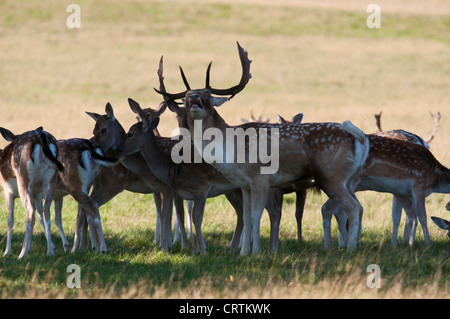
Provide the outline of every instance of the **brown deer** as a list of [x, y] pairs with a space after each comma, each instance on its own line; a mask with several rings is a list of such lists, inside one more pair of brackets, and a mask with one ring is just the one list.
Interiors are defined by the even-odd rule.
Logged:
[[[401, 140], [374, 135], [368, 135], [370, 143], [369, 155], [360, 173], [354, 181], [356, 191], [371, 190], [395, 194], [393, 205], [393, 217], [394, 227], [392, 239], [392, 243], [395, 244], [402, 206], [407, 214], [407, 220], [405, 226], [404, 240], [412, 244], [414, 240], [415, 230], [414, 222], [417, 215], [422, 228], [426, 244], [430, 244], [431, 242], [427, 226], [427, 219], [425, 205], [425, 198], [432, 193], [450, 193], [450, 170], [440, 164], [428, 149], [420, 145]], [[333, 213], [338, 214], [336, 206], [329, 200], [322, 209], [324, 217], [324, 232], [326, 232], [326, 247], [330, 242], [330, 235], [329, 222]], [[338, 230], [346, 236], [345, 226], [340, 225]]]
[[[283, 195], [288, 193], [295, 192], [297, 197], [296, 206], [297, 233], [298, 237], [298, 242], [302, 240], [301, 224], [306, 194], [306, 189], [315, 186], [312, 181], [309, 180], [305, 182], [281, 188], [270, 188], [269, 193], [268, 200], [265, 207], [269, 214], [271, 228], [270, 237], [270, 251], [273, 252], [278, 249], [278, 236], [283, 200]], [[186, 110], [184, 106], [181, 106], [169, 99], [165, 98], [165, 101], [169, 109], [176, 114], [179, 128], [189, 130], [187, 119]], [[166, 93], [164, 82], [163, 69], [163, 57], [161, 57], [157, 73], [160, 85], [159, 90]], [[190, 87], [181, 68], [180, 69], [185, 86]], [[261, 115], [256, 118], [252, 117], [252, 122], [261, 122]], [[300, 114], [295, 117], [295, 121], [301, 121], [302, 114]], [[153, 112], [151, 108], [142, 110], [145, 112]]]
[[[243, 225], [242, 218], [243, 211], [242, 204], [242, 196], [239, 188], [227, 180], [221, 173], [205, 162], [186, 162], [174, 163], [172, 156], [178, 141], [169, 138], [157, 137], [153, 132], [159, 122], [159, 118], [153, 118], [147, 108], [144, 111], [136, 101], [129, 99], [130, 108], [138, 115], [139, 121], [130, 128], [126, 139], [119, 148], [119, 152], [125, 155], [133, 154], [140, 152], [146, 161], [149, 168], [160, 180], [171, 186], [179, 197], [193, 201], [193, 220], [196, 232], [194, 253], [206, 253], [206, 247], [201, 230], [201, 226], [207, 198], [224, 194], [235, 209], [238, 219], [234, 236], [231, 245], [231, 252], [236, 251], [239, 244]], [[278, 248], [278, 232], [281, 207], [273, 203], [281, 199], [269, 197], [266, 207], [271, 218], [271, 251], [275, 252]], [[192, 144], [189, 138], [188, 143]]]
[[8, 214], [7, 246], [4, 255], [11, 255], [12, 230], [14, 223], [14, 204], [15, 198], [20, 197], [26, 213], [26, 226], [25, 237], [19, 259], [24, 258], [30, 250], [32, 234], [35, 222], [35, 211], [38, 211], [38, 219], [44, 230], [47, 242], [47, 256], [54, 256], [54, 246], [51, 240], [50, 228], [51, 224], [50, 217], [50, 207], [59, 171], [64, 173], [64, 168], [58, 159], [58, 148], [56, 139], [49, 133], [40, 128], [17, 135], [6, 129], [0, 127], [0, 132], [7, 141], [11, 142], [2, 152], [0, 156], [0, 173]]
[[[329, 247], [331, 243], [331, 230], [330, 225], [332, 216], [335, 215], [341, 229], [343, 230], [346, 220], [345, 215], [341, 214], [338, 208], [330, 202], [322, 207], [324, 234], [325, 248]], [[412, 133], [402, 130], [392, 130], [390, 131], [379, 132], [371, 134], [371, 135], [401, 140], [423, 146], [429, 148], [428, 144], [420, 137]], [[392, 241], [391, 240], [392, 246], [396, 244], [399, 223], [401, 218], [402, 204], [402, 196], [398, 197], [395, 193], [394, 195], [392, 209], [393, 228]], [[415, 228], [417, 225], [417, 219], [414, 214], [416, 213], [409, 210], [407, 212], [408, 217], [412, 218], [413, 220], [409, 219], [408, 227], [412, 227], [413, 231], [411, 229], [407, 230], [405, 228], [405, 233], [411, 232], [410, 238], [405, 238], [405, 240], [409, 240], [411, 244], [414, 240], [415, 232]], [[290, 123], [299, 124], [303, 117], [303, 113], [299, 113], [293, 117], [291, 121], [287, 121], [278, 114], [278, 121], [281, 123]], [[339, 247], [343, 246], [345, 243], [340, 233]], [[376, 166], [371, 172], [379, 172], [379, 176], [383, 176], [381, 172]], [[369, 151], [369, 156], [372, 155], [374, 150]], [[381, 114], [380, 112], [377, 119], [379, 120]]]
[[[160, 181], [150, 170], [145, 161], [140, 154], [133, 154], [122, 159], [121, 163], [114, 167], [104, 167], [94, 183], [93, 190], [91, 194], [91, 198], [96, 201], [99, 207], [124, 190], [145, 194], [152, 193], [160, 196], [154, 196], [157, 213], [161, 219], [161, 237], [158, 233], [158, 240], [162, 249], [167, 251], [171, 246], [171, 224], [173, 201], [173, 193], [169, 186]], [[115, 117], [113, 109], [110, 103], [107, 103], [105, 110], [105, 115], [89, 112], [85, 112], [96, 121], [93, 132], [96, 143], [100, 146], [107, 156], [113, 157], [117, 157], [117, 150], [119, 146], [126, 138], [126, 133], [121, 125]], [[187, 241], [184, 229], [184, 220], [180, 220], [182, 233], [182, 243], [183, 247], [187, 247]], [[183, 209], [181, 201], [181, 208], [178, 208], [180, 201], [175, 201], [177, 214], [181, 214]]]
[[[258, 123], [249, 123], [238, 126], [229, 126], [215, 109], [242, 91], [250, 79], [250, 62], [246, 51], [237, 43], [242, 69], [242, 75], [239, 84], [228, 89], [214, 89], [209, 84], [211, 62], [207, 69], [205, 89], [191, 90], [188, 85], [186, 91], [173, 94], [156, 90], [167, 99], [174, 101], [184, 99], [188, 125], [195, 147], [204, 160], [212, 165], [221, 172], [234, 184], [242, 188], [244, 204], [244, 235], [241, 254], [245, 255], [251, 252], [251, 240], [253, 240], [253, 254], [259, 253], [261, 249], [260, 242], [260, 219], [270, 188], [288, 186], [298, 181], [314, 179], [322, 190], [348, 214], [350, 223], [350, 237], [348, 243], [348, 251], [355, 251], [357, 247], [359, 220], [362, 208], [351, 187], [353, 178], [362, 166], [368, 153], [368, 140], [364, 134], [349, 122], [343, 124], [331, 123], [316, 123], [293, 125]], [[250, 129], [256, 140], [263, 141], [266, 136], [266, 141], [259, 144], [262, 157], [253, 162], [237, 159], [238, 143], [234, 143], [236, 135], [227, 138], [227, 131], [232, 133]], [[215, 153], [203, 151], [211, 148], [206, 137], [213, 133], [222, 137], [222, 143], [214, 143]], [[245, 159], [254, 158], [250, 151], [251, 144], [247, 139], [239, 151], [244, 150]], [[268, 144], [276, 155], [268, 159], [273, 161], [267, 166]], [[219, 155], [223, 156], [222, 160], [218, 160]]]
[[55, 205], [55, 223], [60, 233], [62, 239], [65, 252], [71, 247], [66, 237], [62, 226], [61, 213], [64, 196], [69, 194], [77, 201], [79, 206], [77, 220], [77, 228], [74, 241], [73, 252], [77, 249], [84, 223], [85, 214], [81, 212], [81, 207], [88, 213], [87, 219], [91, 232], [91, 238], [93, 250], [97, 252], [106, 252], [106, 245], [103, 234], [97, 203], [89, 197], [89, 191], [95, 180], [104, 165], [108, 167], [117, 165], [119, 159], [105, 157], [102, 150], [91, 141], [86, 139], [74, 138], [73, 139], [59, 140], [58, 145], [60, 160], [65, 169], [64, 173], [60, 172], [58, 181], [53, 198]]

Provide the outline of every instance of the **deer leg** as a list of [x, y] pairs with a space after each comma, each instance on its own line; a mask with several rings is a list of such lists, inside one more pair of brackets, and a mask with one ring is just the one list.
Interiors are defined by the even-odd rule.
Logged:
[[[339, 249], [347, 247], [348, 243], [348, 220], [347, 216], [339, 207], [335, 207], [333, 213], [338, 224], [339, 235], [339, 239], [338, 246]], [[358, 238], [360, 233], [361, 227], [359, 227], [359, 231]]]
[[260, 233], [260, 223], [264, 207], [267, 202], [269, 187], [267, 183], [259, 183], [257, 184], [251, 185], [251, 219], [253, 247], [252, 253], [255, 255], [261, 252]]
[[265, 208], [266, 208], [269, 214], [270, 222], [270, 241], [269, 248], [270, 252], [274, 253], [278, 250], [279, 242], [279, 229], [282, 211], [283, 195], [279, 189], [274, 189], [269, 192], [269, 197], [266, 204]]
[[186, 205], [186, 209], [188, 213], [188, 230], [187, 239], [192, 239], [193, 237], [193, 229], [192, 225], [193, 221], [192, 218], [194, 201], [192, 200], [186, 200], [185, 205]]
[[243, 227], [243, 207], [242, 194], [240, 190], [236, 190], [225, 194], [225, 195], [230, 203], [233, 207], [236, 213], [237, 221], [234, 233], [231, 241], [229, 247], [232, 254], [236, 253], [240, 246], [241, 242], [241, 238]]
[[342, 210], [347, 214], [349, 225], [349, 234], [347, 248], [348, 252], [355, 252], [357, 249], [358, 239], [360, 231], [360, 222], [362, 214], [363, 209], [356, 197], [346, 186], [339, 185], [335, 186], [328, 184], [322, 184], [325, 185], [324, 190], [332, 201]]
[[[181, 241], [181, 234], [180, 236], [181, 229], [180, 225], [181, 219], [182, 219], [183, 226], [184, 229], [184, 208], [183, 199], [178, 197], [174, 192], [174, 201], [175, 213], [174, 217], [173, 238], [173, 244], [174, 246], [177, 242]], [[182, 214], [182, 218], [181, 218], [180, 219], [178, 214]], [[181, 202], [181, 208], [180, 205], [180, 200]], [[180, 208], [182, 212], [180, 213], [180, 212]]]
[[399, 201], [400, 201], [402, 206], [405, 211], [406, 215], [404, 231], [403, 236], [403, 241], [407, 244], [412, 245], [414, 241], [414, 237], [413, 232], [415, 232], [415, 227], [417, 212], [417, 204], [413, 199], [413, 197], [409, 198], [402, 198], [398, 197]]
[[[428, 229], [427, 224], [427, 220], [425, 204], [425, 200], [424, 196], [418, 200], [417, 209], [417, 216], [421, 225], [426, 245], [430, 245], [431, 244], [431, 240]], [[414, 233], [415, 235], [415, 230]]]
[[194, 254], [200, 253], [205, 255], [207, 252], [207, 248], [202, 234], [201, 227], [206, 201], [206, 196], [201, 198], [194, 200], [193, 213], [193, 221], [195, 229], [194, 244]]
[[[178, 196], [174, 194], [174, 200], [177, 222], [178, 226], [175, 226], [175, 231], [178, 227], [179, 229], [179, 233], [178, 237], [182, 240], [181, 241], [182, 248], [186, 249], [188, 248], [186, 232], [185, 233], [184, 216], [184, 200]], [[177, 236], [174, 236], [174, 244], [177, 240], [175, 239]]]
[[334, 215], [338, 224], [339, 232], [339, 248], [345, 247], [347, 245], [348, 241], [347, 221], [348, 221], [347, 215], [331, 200], [329, 199], [322, 207], [323, 226], [324, 234], [324, 241], [325, 249], [329, 249], [331, 245], [332, 241], [331, 234], [331, 224], [332, 216]]
[[[79, 219], [77, 215], [77, 223], [79, 220], [81, 230], [80, 239], [80, 249], [85, 250], [87, 250], [88, 246], [88, 236], [87, 238], [88, 228], [87, 215], [85, 209], [80, 205], [78, 205], [78, 209]], [[91, 239], [91, 247], [92, 245], [98, 247], [99, 247], [99, 239], [95, 231], [95, 230], [90, 229]]]
[[298, 242], [302, 242], [302, 220], [306, 198], [306, 190], [302, 190], [304, 191], [296, 191], [296, 206], [295, 215], [297, 223], [297, 238]]
[[398, 196], [394, 195], [393, 198], [392, 207], [392, 211], [393, 231], [392, 235], [391, 244], [392, 246], [396, 245], [397, 240], [398, 236], [398, 230], [401, 219], [401, 215], [403, 206], [402, 201]]
[[168, 251], [171, 245], [172, 232], [171, 229], [171, 223], [173, 208], [173, 194], [171, 190], [161, 193], [162, 204], [161, 207], [161, 250]]
[[63, 197], [54, 200], [55, 220], [55, 224], [59, 231], [61, 239], [62, 239], [64, 252], [67, 252], [70, 248], [70, 244], [65, 235], [62, 224], [62, 217], [61, 219], [63, 201]]
[[35, 211], [36, 209], [30, 195], [31, 191], [23, 187], [18, 180], [18, 186], [21, 200], [23, 205], [25, 209], [26, 217], [26, 228], [25, 233], [24, 240], [21, 252], [18, 259], [23, 259], [27, 255], [29, 250], [31, 246], [31, 240], [34, 226], [35, 222]]
[[7, 224], [8, 228], [7, 231], [7, 243], [6, 248], [4, 254], [4, 256], [11, 255], [12, 251], [11, 252], [12, 237], [14, 222], [14, 206], [15, 198], [14, 194], [6, 191], [6, 189], [4, 190], [6, 205], [7, 203]]
[[251, 204], [251, 195], [249, 190], [243, 189], [242, 188], [243, 204], [243, 233], [241, 246], [241, 250], [240, 255], [248, 255], [251, 251], [251, 231], [252, 227]]
[[156, 214], [155, 231], [154, 236], [153, 243], [161, 245], [161, 204], [162, 206], [161, 199], [161, 194], [159, 193], [154, 193], [153, 196], [155, 204], [156, 210]]
[[44, 204], [42, 208], [42, 196], [40, 199], [37, 206], [38, 210], [43, 208], [44, 224], [45, 222], [46, 229], [45, 229], [47, 236], [47, 246], [48, 244], [47, 255], [49, 256], [53, 256], [54, 254], [55, 245], [53, 243], [51, 239], [51, 228], [50, 207], [53, 200], [53, 190], [51, 185], [48, 185], [44, 191]]
[[[99, 213], [98, 208], [98, 204], [83, 191], [78, 191], [74, 192], [71, 192], [71, 194], [78, 203], [80, 205], [84, 208], [87, 218], [87, 222], [91, 230], [91, 241], [94, 237], [93, 246], [93, 250], [97, 252], [106, 253], [107, 251], [106, 242], [105, 242]], [[94, 245], [95, 240], [95, 236], [98, 236], [99, 247]]]
[[323, 221], [324, 243], [324, 245], [325, 249], [329, 249], [331, 245], [332, 241], [331, 234], [331, 222], [333, 214], [335, 211], [336, 207], [332, 200], [329, 199], [321, 208], [322, 215]]
[[[78, 208], [76, 224], [76, 228], [73, 245], [71, 252], [73, 253], [78, 249], [85, 250], [87, 247], [87, 223], [86, 214], [84, 208], [79, 204], [78, 203]], [[98, 239], [94, 238], [96, 239], [92, 239], [92, 242]], [[95, 244], [97, 248], [98, 246], [98, 242]]]

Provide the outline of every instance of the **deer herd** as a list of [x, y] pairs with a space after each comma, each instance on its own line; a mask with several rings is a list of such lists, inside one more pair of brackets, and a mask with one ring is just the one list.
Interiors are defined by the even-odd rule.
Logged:
[[[61, 217], [63, 197], [69, 193], [78, 203], [76, 228], [72, 250], [85, 249], [88, 244], [87, 233], [89, 228], [92, 250], [106, 254], [107, 249], [98, 208], [124, 190], [146, 194], [152, 193], [156, 208], [156, 225], [154, 241], [164, 250], [169, 250], [176, 238], [180, 238], [183, 249], [189, 247], [188, 240], [192, 235], [192, 225], [185, 231], [185, 203], [195, 230], [194, 253], [207, 253], [207, 247], [202, 235], [201, 226], [207, 198], [225, 195], [236, 212], [236, 225], [230, 248], [231, 253], [256, 254], [261, 251], [260, 222], [264, 208], [268, 211], [270, 220], [270, 252], [277, 251], [283, 194], [296, 192], [296, 217], [299, 241], [302, 240], [302, 217], [308, 188], [322, 191], [329, 197], [322, 209], [325, 249], [331, 246], [331, 219], [335, 215], [339, 230], [339, 245], [351, 252], [356, 252], [360, 235], [363, 209], [355, 193], [366, 190], [393, 194], [392, 213], [393, 228], [392, 245], [396, 243], [402, 209], [406, 214], [404, 241], [413, 245], [418, 221], [421, 226], [426, 244], [431, 243], [427, 225], [425, 198], [432, 193], [450, 193], [450, 171], [436, 160], [425, 141], [416, 135], [402, 130], [381, 132], [380, 114], [376, 115], [379, 132], [367, 135], [348, 121], [341, 123], [302, 123], [303, 113], [297, 114], [290, 122], [279, 115], [277, 124], [255, 116], [236, 126], [228, 125], [216, 109], [243, 90], [251, 78], [249, 54], [237, 43], [242, 70], [241, 79], [237, 85], [224, 89], [213, 88], [210, 83], [211, 62], [207, 68], [205, 88], [192, 89], [181, 67], [180, 71], [186, 90], [169, 94], [164, 83], [162, 57], [158, 67], [159, 88], [155, 90], [163, 99], [157, 109], [143, 108], [134, 99], [127, 100], [138, 121], [126, 132], [115, 116], [111, 104], [107, 104], [103, 115], [91, 112], [86, 112], [95, 122], [92, 139], [57, 140], [41, 127], [18, 135], [0, 127], [0, 134], [10, 143], [0, 152], [0, 172], [7, 210], [7, 241], [5, 255], [10, 255], [14, 220], [14, 201], [19, 197], [25, 209], [26, 223], [25, 237], [19, 258], [25, 257], [30, 249], [36, 211], [47, 241], [47, 255], [53, 256], [55, 247], [51, 240], [50, 205], [54, 202], [55, 222], [62, 240], [64, 251], [68, 251], [71, 246], [64, 233]], [[167, 108], [176, 114], [179, 128], [188, 134], [175, 138], [160, 136], [157, 128], [160, 116]], [[274, 171], [268, 171], [268, 163], [263, 154], [277, 155]], [[439, 227], [450, 231], [450, 222], [437, 217], [430, 217]], [[211, 132], [222, 135], [222, 139], [215, 143], [213, 152], [205, 152], [211, 145]], [[236, 135], [229, 136], [229, 132], [253, 132], [240, 140]], [[440, 116], [432, 115], [436, 125], [430, 140], [434, 137]], [[172, 233], [173, 206], [175, 206], [175, 237]], [[182, 155], [183, 161], [174, 160], [174, 155]], [[208, 137], [195, 140], [195, 136]], [[446, 208], [450, 211], [450, 201]]]

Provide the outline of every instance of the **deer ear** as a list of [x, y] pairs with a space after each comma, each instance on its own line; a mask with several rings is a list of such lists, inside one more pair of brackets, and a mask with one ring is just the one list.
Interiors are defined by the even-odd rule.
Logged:
[[12, 142], [17, 139], [17, 136], [15, 135], [10, 131], [4, 128], [0, 127], [0, 133], [6, 141]]
[[166, 109], [168, 104], [168, 102], [164, 101], [162, 102], [158, 105], [158, 107], [156, 111], [155, 110], [154, 116], [158, 117], [161, 116], [162, 112], [163, 114]]
[[211, 98], [212, 106], [217, 107], [221, 106], [223, 104], [229, 100], [229, 98], [225, 97], [216, 97], [212, 96]]
[[438, 217], [432, 216], [431, 217], [431, 218], [436, 225], [440, 228], [446, 230], [450, 230], [450, 222], [444, 219]]
[[108, 118], [113, 119], [114, 119], [114, 112], [111, 104], [108, 102], [105, 107], [105, 111], [108, 117]]
[[277, 115], [277, 122], [280, 124], [285, 124], [286, 122], [286, 121], [283, 117], [278, 114]]
[[159, 123], [160, 119], [159, 117], [154, 117], [152, 120], [151, 125], [150, 123], [150, 128], [153, 130], [155, 130], [157, 127]]
[[147, 113], [142, 120], [144, 131], [153, 130], [158, 126], [160, 118], [158, 117], [154, 117], [153, 119], [150, 113]]
[[84, 112], [96, 121], [100, 118], [100, 114], [96, 113], [86, 112], [88, 111]]
[[137, 102], [130, 98], [128, 98], [129, 105], [132, 111], [137, 114], [139, 115], [142, 110], [140, 106]]
[[[170, 111], [171, 111], [177, 114], [180, 114], [181, 110], [182, 111], [181, 107], [179, 107], [177, 103], [172, 101], [166, 101], [166, 104]], [[184, 100], [183, 98], [183, 102], [184, 104]]]
[[292, 118], [292, 122], [295, 124], [300, 124], [303, 118], [303, 113], [300, 113], [296, 115]]

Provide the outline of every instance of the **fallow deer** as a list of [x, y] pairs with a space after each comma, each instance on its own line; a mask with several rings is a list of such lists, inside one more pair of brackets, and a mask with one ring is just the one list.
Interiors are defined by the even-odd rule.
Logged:
[[30, 250], [32, 234], [35, 222], [35, 211], [38, 211], [38, 219], [44, 230], [47, 242], [47, 256], [54, 256], [54, 246], [51, 240], [50, 228], [51, 224], [50, 217], [50, 207], [54, 190], [57, 182], [58, 171], [64, 172], [64, 168], [58, 159], [58, 148], [56, 139], [49, 133], [40, 128], [17, 135], [6, 129], [0, 127], [0, 132], [7, 141], [11, 142], [2, 152], [0, 156], [0, 173], [8, 214], [7, 246], [4, 255], [11, 255], [12, 230], [14, 223], [14, 204], [15, 198], [20, 197], [26, 213], [26, 226], [25, 237], [19, 259], [24, 258]]
[[[346, 219], [344, 215], [341, 214], [337, 207], [334, 207], [331, 202], [322, 207], [323, 215], [324, 238], [325, 244], [325, 248], [329, 247], [331, 243], [331, 232], [330, 225], [332, 216], [334, 214], [339, 224], [340, 229], [345, 226]], [[387, 131], [372, 133], [371, 135], [401, 140], [423, 146], [429, 148], [428, 144], [420, 137], [412, 133], [402, 130], [390, 130], [392, 131]], [[402, 198], [394, 194], [392, 209], [393, 229], [392, 239], [391, 244], [395, 245], [397, 239], [398, 229], [401, 217], [402, 205]], [[290, 123], [299, 124], [303, 117], [303, 113], [299, 113], [293, 117], [291, 121], [287, 121], [278, 114], [278, 119], [279, 123]], [[413, 228], [404, 232], [407, 233], [411, 232], [410, 239], [405, 238], [405, 240], [409, 240], [412, 242], [415, 235], [416, 217], [414, 217], [414, 221], [408, 223], [408, 226]], [[343, 247], [344, 243], [341, 232], [339, 245]], [[413, 217], [414, 212], [408, 210], [406, 215]], [[378, 122], [382, 113], [380, 113], [377, 118]], [[375, 167], [373, 171], [379, 171]], [[372, 153], [374, 152], [369, 152], [369, 157]]]
[[[450, 240], [450, 221], [437, 217], [433, 216], [431, 216], [431, 218], [436, 225], [440, 228], [448, 231], [447, 235]], [[445, 207], [446, 209], [446, 210], [450, 211], [450, 202], [448, 202]]]
[[[430, 244], [431, 242], [427, 226], [427, 219], [425, 205], [425, 198], [432, 193], [450, 193], [450, 170], [443, 166], [438, 161], [428, 149], [420, 145], [400, 140], [374, 135], [368, 135], [370, 143], [369, 155], [359, 175], [354, 181], [357, 191], [368, 190], [391, 193], [395, 195], [393, 206], [393, 213], [394, 231], [391, 243], [395, 244], [401, 207], [405, 209], [408, 217], [405, 226], [404, 239], [413, 244], [415, 228], [413, 225], [417, 216], [422, 227], [426, 244]], [[332, 202], [328, 201], [322, 209], [324, 216], [324, 232], [326, 232], [326, 247], [330, 242], [330, 234], [329, 223], [325, 226], [325, 220], [329, 221], [335, 208]], [[345, 228], [340, 225], [339, 229], [341, 233], [346, 234]]]
[[[306, 195], [306, 189], [315, 186], [309, 179], [308, 181], [281, 188], [270, 188], [269, 193], [268, 200], [266, 204], [266, 209], [269, 214], [271, 231], [270, 232], [270, 251], [273, 252], [278, 249], [278, 237], [283, 201], [283, 194], [294, 192], [296, 192], [297, 199], [296, 204], [296, 212], [298, 241], [302, 241], [301, 223]], [[186, 108], [171, 100], [165, 97], [165, 101], [169, 109], [176, 114], [176, 116], [179, 128], [189, 130], [187, 122]], [[162, 92], [166, 92], [165, 88], [163, 72], [163, 57], [161, 57], [157, 73], [160, 85], [158, 89]], [[185, 86], [190, 87], [181, 68], [180, 69]], [[256, 118], [252, 117], [252, 122], [261, 122], [261, 115]], [[300, 114], [295, 117], [297, 121], [301, 121], [302, 114]], [[151, 107], [143, 110], [145, 112], [150, 112], [153, 114]], [[232, 246], [233, 240], [230, 246]]]
[[[121, 163], [114, 167], [104, 167], [94, 183], [94, 187], [90, 197], [97, 202], [99, 207], [125, 189], [133, 192], [149, 194], [150, 193], [156, 194], [161, 196], [154, 196], [156, 206], [157, 214], [161, 215], [161, 228], [160, 245], [163, 250], [168, 250], [171, 246], [171, 224], [173, 201], [173, 193], [169, 186], [160, 181], [150, 170], [145, 161], [140, 154], [133, 154], [122, 159]], [[107, 103], [105, 110], [106, 114], [102, 115], [90, 112], [85, 112], [96, 121], [93, 132], [96, 143], [100, 146], [107, 156], [116, 157], [118, 147], [126, 138], [126, 133], [121, 125], [115, 117], [113, 109], [110, 103]], [[187, 247], [187, 241], [184, 229], [184, 220], [180, 220], [182, 235], [182, 243], [183, 247]], [[181, 210], [176, 207], [177, 214], [181, 214], [182, 209], [182, 201], [181, 204]], [[181, 201], [176, 201], [175, 204], [179, 203]]]
[[[174, 147], [178, 142], [169, 138], [157, 137], [153, 134], [153, 130], [159, 122], [159, 118], [152, 118], [151, 113], [147, 109], [143, 110], [135, 100], [128, 99], [132, 111], [138, 115], [140, 121], [131, 127], [126, 139], [119, 148], [119, 152], [127, 155], [139, 152], [143, 155], [149, 167], [156, 176], [172, 187], [179, 197], [189, 200], [193, 200], [193, 220], [196, 232], [194, 253], [206, 253], [206, 247], [201, 230], [201, 225], [207, 198], [224, 194], [235, 209], [238, 219], [231, 246], [231, 252], [236, 251], [239, 243], [243, 225], [242, 220], [242, 195], [238, 187], [228, 181], [221, 173], [205, 162], [174, 163], [171, 157]], [[278, 199], [270, 197], [271, 201], [267, 202], [266, 207], [271, 218], [271, 251], [276, 251], [278, 247], [278, 235], [280, 212], [276, 207], [281, 207], [270, 202]]]
[[87, 219], [91, 232], [91, 238], [93, 250], [99, 252], [106, 252], [106, 245], [103, 234], [97, 203], [89, 197], [89, 191], [96, 177], [100, 172], [103, 166], [114, 166], [118, 164], [118, 159], [105, 157], [102, 150], [91, 141], [86, 139], [74, 138], [73, 139], [59, 140], [58, 145], [60, 160], [65, 169], [64, 173], [60, 172], [58, 181], [53, 199], [55, 204], [55, 223], [60, 233], [63, 242], [64, 252], [69, 249], [70, 245], [66, 237], [62, 226], [61, 213], [64, 195], [70, 194], [77, 201], [79, 206], [77, 220], [77, 225], [72, 252], [76, 250], [82, 234], [82, 230], [85, 216], [81, 209], [82, 207], [88, 214]]
[[[291, 186], [294, 182], [313, 178], [322, 190], [348, 214], [350, 223], [350, 238], [348, 242], [348, 251], [355, 251], [357, 247], [359, 220], [362, 208], [351, 187], [352, 180], [363, 164], [368, 153], [368, 141], [364, 133], [347, 121], [343, 124], [331, 123], [315, 123], [295, 125], [289, 125], [258, 123], [250, 123], [237, 126], [229, 126], [215, 109], [243, 90], [251, 77], [249, 70], [250, 64], [247, 53], [238, 43], [238, 48], [242, 69], [242, 75], [239, 84], [228, 89], [216, 89], [211, 87], [209, 83], [211, 62], [207, 69], [205, 89], [191, 90], [188, 85], [185, 91], [173, 94], [156, 90], [160, 94], [173, 101], [184, 99], [189, 129], [196, 148], [206, 162], [210, 163], [243, 191], [244, 209], [244, 237], [241, 254], [245, 255], [251, 252], [251, 240], [253, 240], [253, 254], [259, 253], [261, 249], [260, 240], [260, 218], [267, 199], [268, 192], [271, 187]], [[265, 131], [268, 140], [262, 152], [268, 154], [267, 144], [278, 143], [279, 150], [278, 163], [278, 170], [269, 174], [260, 173], [270, 171], [272, 167], [264, 170], [265, 163], [259, 159], [254, 163], [236, 163], [237, 145], [232, 141], [227, 141], [226, 129], [230, 131], [253, 129], [258, 139], [263, 135], [259, 133]], [[196, 136], [203, 137], [207, 129], [222, 132], [223, 144], [215, 143], [217, 154], [223, 154], [223, 159], [218, 162], [216, 156], [209, 157], [203, 153], [203, 148], [208, 146], [208, 140], [202, 138], [200, 143], [196, 143]], [[250, 158], [249, 149], [251, 143], [245, 142], [245, 158]], [[227, 159], [227, 151], [233, 151], [234, 157], [230, 162], [231, 154]], [[235, 149], [227, 149], [231, 144]], [[201, 123], [201, 127], [195, 126]]]

